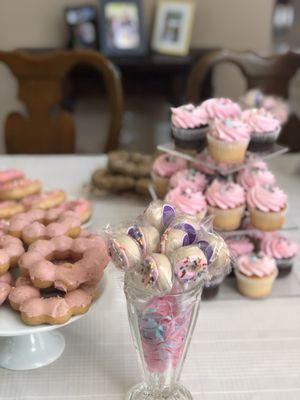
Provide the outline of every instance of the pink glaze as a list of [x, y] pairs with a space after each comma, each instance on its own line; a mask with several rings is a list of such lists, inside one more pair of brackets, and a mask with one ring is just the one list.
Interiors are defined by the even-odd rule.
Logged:
[[254, 245], [250, 240], [248, 237], [244, 236], [240, 237], [229, 237], [225, 239], [226, 243], [227, 244], [231, 254], [234, 257], [238, 257], [242, 255], [246, 255], [252, 253], [254, 250]]
[[278, 260], [283, 259], [287, 259], [295, 256], [299, 249], [298, 245], [294, 242], [290, 240], [286, 237], [277, 233], [269, 233], [264, 235], [260, 243], [260, 250], [265, 254]]
[[266, 212], [277, 212], [284, 209], [287, 205], [287, 196], [279, 187], [275, 186], [270, 186], [263, 184], [265, 185], [256, 185], [251, 188], [247, 194], [247, 203], [251, 208], [255, 208], [261, 211]]
[[275, 260], [267, 255], [261, 254], [258, 255], [254, 254], [248, 255], [243, 255], [238, 258], [236, 264], [237, 270], [243, 274], [247, 276], [253, 276], [262, 277], [272, 275], [277, 269]]
[[215, 120], [212, 125], [209, 135], [221, 141], [230, 142], [249, 141], [250, 139], [251, 130], [248, 124], [245, 123], [238, 119], [226, 119], [224, 120]]
[[14, 189], [19, 188], [23, 188], [33, 184], [40, 184], [40, 181], [38, 180], [34, 180], [28, 179], [22, 178], [24, 179], [20, 179], [6, 182], [1, 184], [0, 187], [0, 192]]
[[87, 200], [83, 199], [79, 199], [77, 200], [65, 202], [59, 205], [56, 209], [61, 211], [63, 212], [68, 211], [72, 211], [78, 215], [80, 216], [85, 213], [91, 210], [91, 203]]
[[44, 219], [45, 213], [43, 210], [33, 209], [35, 210], [31, 210], [24, 213], [20, 213], [14, 216], [10, 219], [9, 230], [11, 232], [21, 232], [25, 226], [26, 226], [36, 221], [41, 221]]
[[11, 291], [11, 286], [13, 281], [12, 276], [9, 272], [7, 272], [0, 276], [0, 306], [2, 305], [9, 295], [10, 291]]
[[50, 298], [45, 298], [29, 299], [23, 303], [22, 303], [20, 307], [20, 311], [25, 314], [29, 317], [35, 317], [45, 315], [53, 318], [57, 318], [62, 317], [68, 314], [70, 310], [70, 308], [64, 299], [60, 297], [52, 297]]
[[184, 189], [191, 188], [189, 189], [203, 191], [205, 188], [207, 184], [207, 180], [204, 174], [203, 174], [195, 169], [189, 168], [190, 169], [185, 169], [177, 172], [171, 177], [170, 182], [170, 188], [174, 188], [178, 186]]
[[277, 131], [280, 127], [280, 123], [278, 119], [277, 119], [270, 113], [261, 107], [260, 109], [252, 109], [244, 111], [241, 118], [244, 122], [248, 124], [252, 132], [257, 133], [262, 133], [260, 134], [267, 133]]
[[230, 209], [235, 208], [244, 204], [245, 202], [245, 193], [243, 188], [238, 184], [232, 182], [228, 182], [222, 181], [215, 179], [212, 183], [207, 189], [205, 194], [208, 205], [222, 209]]
[[19, 204], [18, 202], [11, 200], [7, 200], [9, 201], [1, 201], [0, 204], [0, 209], [4, 209], [12, 207], [14, 207]]
[[213, 98], [205, 101], [201, 104], [201, 108], [203, 108], [208, 116], [212, 120], [217, 118], [219, 119], [234, 118], [239, 117], [241, 113], [241, 109], [239, 105], [228, 98]]
[[171, 108], [172, 114], [171, 120], [173, 125], [177, 128], [188, 129], [194, 129], [204, 125], [208, 125], [208, 118], [206, 113], [204, 109], [200, 107], [196, 107], [192, 104], [188, 104], [175, 108]]
[[201, 153], [196, 156], [196, 161], [192, 163], [192, 167], [201, 172], [207, 175], [213, 175], [215, 174], [215, 170], [207, 165], [208, 164], [212, 164], [214, 165], [215, 163], [211, 157], [207, 154], [203, 153]]
[[262, 103], [262, 107], [264, 108], [272, 114], [279, 120], [281, 124], [283, 124], [288, 121], [290, 111], [289, 108], [288, 103], [281, 98], [276, 96], [265, 96], [263, 99]]
[[24, 252], [24, 250], [22, 242], [17, 238], [13, 237], [9, 235], [4, 235], [0, 236], [0, 267], [1, 265], [2, 264], [11, 263], [12, 259], [17, 260]]
[[176, 299], [166, 295], [162, 297], [156, 297], [148, 303], [146, 307], [138, 314], [139, 327], [144, 356], [145, 361], [149, 372], [157, 372], [161, 373], [170, 368], [175, 368], [179, 361], [183, 351], [190, 322], [192, 307], [186, 305], [182, 310], [177, 304]]
[[240, 170], [237, 175], [237, 181], [245, 190], [249, 190], [252, 187], [257, 184], [266, 184], [271, 186], [275, 184], [275, 177], [268, 169], [259, 167], [259, 163], [253, 163], [244, 169]]
[[169, 155], [165, 154], [163, 154], [158, 157], [155, 160], [153, 164], [152, 169], [155, 174], [159, 176], [168, 178], [172, 176], [174, 173], [187, 167], [187, 161], [179, 157]]
[[201, 191], [195, 191], [189, 188], [187, 189], [182, 189], [181, 187], [177, 187], [169, 191], [165, 197], [165, 201], [169, 202], [175, 207], [181, 211], [189, 215], [194, 215], [203, 211], [206, 209], [206, 202], [204, 197]]
[[[20, 266], [23, 272], [27, 272], [30, 276], [32, 280], [37, 279], [44, 282], [53, 282], [56, 288], [67, 291], [67, 287], [76, 288], [83, 283], [88, 282], [97, 282], [101, 279], [103, 271], [107, 264], [109, 259], [106, 243], [101, 236], [92, 235], [90, 238], [83, 238], [73, 239], [62, 237], [57, 237], [48, 241], [40, 240], [31, 245], [26, 253], [20, 260]], [[57, 265], [45, 259], [52, 258], [54, 254], [63, 252], [65, 259], [72, 258], [76, 253], [76, 261], [72, 264], [65, 262], [69, 265]]]
[[22, 171], [15, 169], [6, 169], [8, 170], [4, 170], [0, 171], [0, 185], [1, 185], [10, 181], [19, 180], [25, 177], [25, 175]]
[[49, 200], [54, 200], [57, 198], [62, 198], [62, 200], [65, 196], [64, 190], [56, 189], [55, 190], [39, 193], [41, 194], [36, 194], [30, 195], [25, 197], [21, 202], [24, 206], [24, 207], [29, 208], [37, 207], [39, 204], [41, 202]]

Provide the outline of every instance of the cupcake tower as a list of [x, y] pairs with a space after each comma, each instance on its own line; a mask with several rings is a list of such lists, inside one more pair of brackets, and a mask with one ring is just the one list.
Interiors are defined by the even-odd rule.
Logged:
[[[209, 99], [198, 106], [187, 105], [172, 110], [172, 130], [176, 148], [183, 153], [194, 151], [202, 147], [207, 143], [207, 151], [194, 155], [192, 162], [174, 155], [162, 154], [154, 161], [152, 176], [155, 190], [159, 186], [158, 195], [185, 213], [200, 219], [208, 215], [212, 216], [214, 228], [226, 237], [233, 255], [236, 259], [235, 266], [238, 288], [242, 294], [252, 297], [265, 297], [271, 290], [272, 284], [279, 271], [279, 276], [286, 275], [291, 269], [292, 260], [297, 252], [297, 245], [277, 231], [283, 228], [287, 207], [287, 195], [276, 185], [276, 179], [258, 153], [246, 153], [247, 148], [263, 151], [278, 138], [280, 131], [280, 124], [278, 119], [264, 109], [241, 110], [240, 106], [229, 99]], [[256, 286], [267, 277], [263, 290], [256, 290]], [[233, 163], [239, 171], [235, 173], [226, 173], [226, 169], [230, 171]], [[248, 228], [249, 234], [240, 236], [239, 230]], [[200, 143], [194, 148], [195, 136]], [[222, 176], [218, 173], [222, 165]], [[216, 288], [221, 281], [215, 281]], [[214, 162], [218, 168], [212, 167]], [[192, 129], [192, 141], [190, 134]]]

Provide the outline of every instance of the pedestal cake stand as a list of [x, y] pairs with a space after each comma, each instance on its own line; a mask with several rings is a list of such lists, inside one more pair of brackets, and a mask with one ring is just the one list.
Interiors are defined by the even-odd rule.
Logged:
[[[66, 326], [78, 320], [87, 314], [72, 317], [69, 321], [61, 325], [48, 325], [44, 324], [36, 326], [29, 326], [23, 323], [18, 312], [11, 309], [7, 304], [0, 308], [0, 367], [15, 370], [26, 370], [35, 369], [49, 364], [53, 362], [61, 356], [65, 348], [65, 338], [58, 328]], [[106, 278], [104, 275], [101, 281], [97, 297], [91, 307], [93, 307], [98, 300], [104, 290]]]

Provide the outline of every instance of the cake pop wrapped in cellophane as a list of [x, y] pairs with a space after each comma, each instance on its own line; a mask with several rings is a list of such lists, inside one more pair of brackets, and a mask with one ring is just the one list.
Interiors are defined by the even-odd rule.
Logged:
[[138, 219], [138, 221], [142, 220], [155, 227], [160, 233], [164, 231], [172, 223], [176, 216], [175, 207], [169, 203], [164, 201], [158, 200], [153, 200], [148, 206], [144, 211], [144, 212]]
[[207, 271], [205, 286], [209, 286], [211, 284], [222, 281], [225, 276], [228, 275], [231, 269], [232, 262], [234, 262], [233, 258], [225, 241], [222, 237], [211, 229], [208, 229], [208, 223], [198, 232], [197, 240], [197, 244], [204, 253], [207, 259], [208, 267], [208, 273]]

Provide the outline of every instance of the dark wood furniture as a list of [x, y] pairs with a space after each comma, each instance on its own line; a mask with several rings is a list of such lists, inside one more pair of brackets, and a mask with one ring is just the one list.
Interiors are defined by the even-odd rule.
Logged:
[[[212, 73], [215, 66], [224, 62], [231, 63], [237, 66], [247, 81], [248, 88], [259, 87], [263, 92], [280, 96], [288, 99], [289, 83], [297, 71], [300, 67], [300, 54], [290, 52], [286, 54], [269, 57], [263, 57], [257, 54], [250, 52], [235, 52], [227, 50], [220, 50], [218, 51], [213, 51], [200, 58], [198, 62], [194, 65], [189, 77], [186, 93], [186, 101], [198, 103], [204, 96], [204, 86], [208, 77]], [[280, 138], [280, 142], [288, 146], [293, 151], [300, 151], [300, 122], [296, 115], [292, 114], [284, 127]]]
[[106, 144], [105, 151], [117, 149], [122, 122], [123, 100], [122, 87], [118, 72], [112, 63], [99, 53], [87, 50], [77, 50], [73, 51], [57, 51], [49, 53], [34, 54], [23, 51], [16, 51], [10, 52], [0, 51], [0, 60], [8, 66], [18, 81], [19, 89], [19, 98], [26, 107], [27, 115], [14, 112], [8, 115], [5, 125], [5, 138], [7, 153], [71, 153], [75, 151], [75, 127], [70, 113], [62, 109], [60, 104], [63, 98], [63, 81], [67, 74], [75, 67], [79, 65], [88, 65], [98, 72], [103, 78], [109, 102], [111, 118]]

